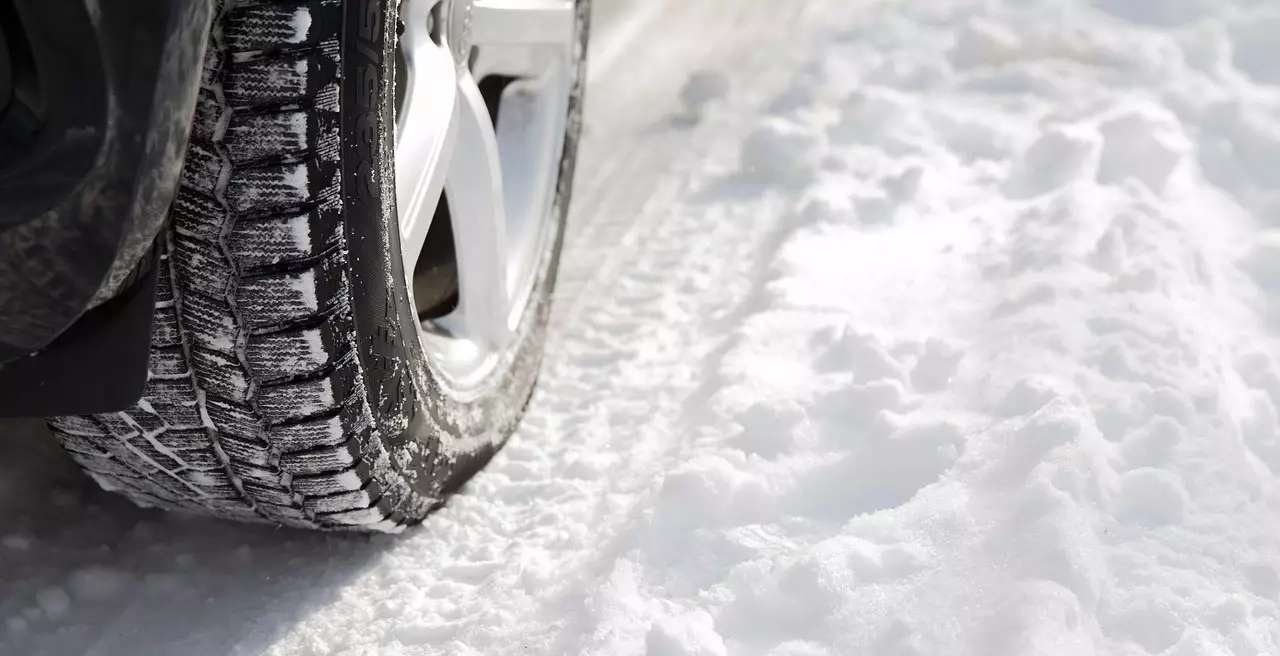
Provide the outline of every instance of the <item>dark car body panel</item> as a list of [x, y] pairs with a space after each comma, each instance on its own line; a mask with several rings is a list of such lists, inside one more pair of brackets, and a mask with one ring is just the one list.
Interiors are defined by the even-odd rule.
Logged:
[[[122, 304], [104, 304], [109, 299], [153, 287], [154, 273], [146, 270], [176, 186], [188, 140], [214, 0], [0, 0], [12, 2], [21, 25], [3, 24], [6, 34], [22, 30], [41, 80], [46, 118], [36, 143], [18, 156], [0, 159], [0, 363], [21, 360], [22, 366], [0, 365], [0, 388], [13, 394], [15, 380], [43, 367], [78, 366], [89, 377], [96, 351], [135, 352], [141, 342], [144, 366], [150, 321], [122, 318], [131, 330], [111, 329], [112, 309], [123, 318]], [[58, 338], [79, 323], [79, 357], [72, 360], [57, 354]], [[79, 412], [74, 390], [44, 387], [43, 395], [65, 395], [61, 410]], [[17, 401], [0, 397], [0, 414], [24, 414]], [[122, 384], [117, 375], [96, 378], [93, 384]], [[141, 383], [123, 381], [133, 389], [120, 396], [141, 396]], [[52, 375], [46, 380], [71, 380], [68, 376]], [[96, 346], [84, 351], [84, 339]], [[59, 403], [40, 406], [59, 410]]]

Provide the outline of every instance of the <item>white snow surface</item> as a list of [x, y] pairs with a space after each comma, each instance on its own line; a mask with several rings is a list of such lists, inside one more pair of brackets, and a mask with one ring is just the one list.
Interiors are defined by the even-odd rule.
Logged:
[[696, 656], [1154, 655], [1205, 656], [1280, 654], [1280, 52], [1280, 5], [1268, 0], [921, 0], [912, 2], [709, 0], [665, 5], [593, 80], [579, 188], [547, 363], [526, 422], [495, 463], [426, 525], [397, 537], [351, 538], [223, 524], [135, 509], [94, 489], [32, 426], [7, 424], [27, 436], [0, 440], [0, 654], [368, 655], [493, 654]]

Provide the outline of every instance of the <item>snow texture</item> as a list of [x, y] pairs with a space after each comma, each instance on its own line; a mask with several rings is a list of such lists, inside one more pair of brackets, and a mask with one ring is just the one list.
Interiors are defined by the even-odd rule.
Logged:
[[545, 371], [521, 431], [484, 474], [424, 526], [397, 537], [355, 539], [214, 523], [135, 509], [94, 489], [31, 427], [6, 425], [31, 437], [0, 441], [0, 654], [584, 654], [822, 656], [1212, 656], [1280, 654], [1280, 46], [1280, 6], [1265, 0], [940, 0], [921, 2], [718, 0], [671, 4], [629, 34], [662, 35], [647, 57], [618, 57], [594, 77], [577, 199]]

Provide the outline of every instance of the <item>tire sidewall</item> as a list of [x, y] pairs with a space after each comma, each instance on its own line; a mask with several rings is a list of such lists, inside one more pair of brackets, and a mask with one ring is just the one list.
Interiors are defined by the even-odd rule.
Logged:
[[490, 458], [513, 432], [531, 395], [539, 371], [569, 205], [581, 127], [590, 0], [577, 0], [578, 37], [564, 144], [552, 209], [552, 234], [546, 238], [533, 288], [510, 347], [500, 356], [491, 379], [481, 383], [484, 393], [466, 402], [446, 390], [424, 354], [401, 254], [395, 196], [394, 151], [394, 52], [397, 29], [396, 1], [390, 0], [358, 0], [345, 6], [342, 70], [342, 168], [346, 240], [348, 244], [350, 297], [358, 354], [373, 431], [371, 438], [383, 440], [395, 475], [402, 478], [418, 498], [401, 500], [398, 510], [407, 517], [421, 517], [447, 493], [453, 491]]

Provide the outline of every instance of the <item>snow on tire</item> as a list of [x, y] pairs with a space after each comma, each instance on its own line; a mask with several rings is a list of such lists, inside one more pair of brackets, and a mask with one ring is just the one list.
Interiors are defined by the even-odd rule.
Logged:
[[391, 167], [396, 3], [387, 0], [223, 1], [212, 26], [190, 146], [162, 248], [148, 381], [144, 396], [131, 410], [110, 414], [50, 418], [52, 430], [81, 467], [105, 489], [121, 493], [141, 505], [306, 528], [395, 531], [422, 519], [489, 460], [513, 430], [531, 393], [539, 364], [580, 130], [588, 3], [579, 0], [577, 62], [554, 206], [556, 238], [550, 239], [516, 337], [480, 398], [461, 400], [442, 393], [421, 350], [400, 256]]

